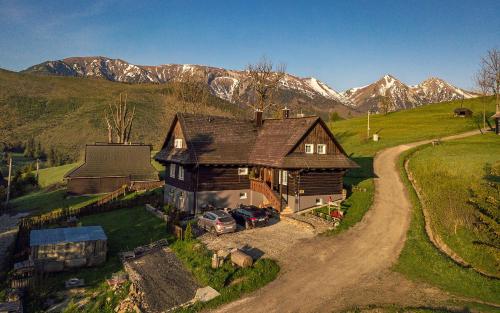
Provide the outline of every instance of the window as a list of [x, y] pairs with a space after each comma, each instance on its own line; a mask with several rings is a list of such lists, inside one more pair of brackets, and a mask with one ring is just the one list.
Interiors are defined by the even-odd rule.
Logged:
[[171, 178], [175, 178], [175, 174], [176, 170], [175, 169], [176, 165], [171, 163], [170, 166], [170, 176]]
[[313, 154], [314, 152], [314, 144], [305, 144], [305, 153], [308, 154]]
[[183, 148], [183, 140], [180, 138], [176, 139], [174, 141], [174, 148], [179, 149]]
[[282, 172], [280, 169], [279, 174], [279, 184], [285, 185], [286, 187], [287, 183], [288, 177], [288, 172], [284, 170]]
[[317, 199], [316, 200], [316, 205], [323, 205], [323, 199], [319, 198]]
[[317, 153], [320, 154], [326, 154], [326, 144], [317, 144]]
[[248, 197], [246, 192], [241, 192], [240, 195], [240, 199], [247, 199]]
[[184, 170], [183, 166], [179, 166], [178, 179], [180, 180], [184, 180]]
[[238, 175], [248, 175], [248, 168], [246, 167], [244, 168], [238, 168]]

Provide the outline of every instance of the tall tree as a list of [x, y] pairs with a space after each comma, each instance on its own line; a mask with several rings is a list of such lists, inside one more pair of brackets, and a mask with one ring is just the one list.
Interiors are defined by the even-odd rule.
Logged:
[[[491, 93], [491, 82], [489, 82], [490, 78], [486, 71], [482, 70], [481, 70], [476, 73], [476, 74], [474, 78], [476, 84], [478, 88], [478, 94], [479, 92], [482, 96], [486, 96]], [[483, 104], [483, 129], [486, 129], [486, 105], [487, 99], [483, 98], [482, 100]]]
[[496, 96], [496, 111], [500, 113], [500, 50], [495, 48], [488, 51], [487, 53], [481, 60], [480, 70], [476, 76], [479, 77], [480, 81], [476, 79], [476, 83], [480, 84], [480, 88], [485, 91], [485, 94], [492, 94]]
[[278, 89], [280, 81], [284, 78], [286, 67], [283, 63], [275, 67], [269, 59], [263, 56], [257, 64], [249, 64], [246, 69], [250, 84], [249, 85], [254, 92], [256, 97], [255, 103], [249, 105], [254, 109], [263, 112], [274, 105], [273, 100], [275, 94]]
[[198, 113], [203, 108], [205, 112], [208, 104], [210, 93], [206, 80], [209, 74], [206, 69], [198, 73], [196, 72], [187, 72], [182, 75], [180, 81], [175, 84], [174, 95], [181, 105], [185, 112], [190, 111], [193, 113]]
[[129, 143], [130, 139], [132, 126], [135, 115], [135, 106], [133, 107], [132, 112], [129, 112], [127, 102], [127, 96], [125, 93], [124, 97], [120, 92], [119, 100], [113, 105], [109, 104], [109, 110], [105, 114], [105, 118], [108, 128], [108, 142], [113, 144], [113, 133], [115, 133], [116, 139], [116, 143]]

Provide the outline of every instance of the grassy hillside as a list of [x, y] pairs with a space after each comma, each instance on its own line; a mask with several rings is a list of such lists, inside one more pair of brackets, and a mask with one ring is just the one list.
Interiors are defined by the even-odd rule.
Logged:
[[478, 208], [471, 203], [473, 199], [473, 193], [480, 194], [492, 201], [496, 198], [496, 220], [500, 219], [500, 195], [493, 190], [491, 195], [487, 192], [494, 187], [490, 185], [500, 183], [500, 176], [491, 175], [489, 168], [494, 167], [500, 171], [500, 138], [494, 134], [473, 136], [469, 138], [444, 143], [435, 147], [429, 146], [416, 152], [412, 157], [409, 165], [415, 179], [423, 194], [424, 200], [423, 205], [427, 208], [431, 221], [431, 226], [450, 248], [474, 266], [488, 273], [500, 276], [500, 258], [498, 245], [500, 241], [498, 225], [494, 216], [492, 223], [496, 225], [497, 231], [496, 236], [494, 230], [491, 234], [483, 227], [479, 227]]
[[[379, 114], [370, 116], [370, 122], [371, 134], [378, 133], [380, 137], [378, 143], [367, 139], [367, 116], [339, 121], [331, 123], [332, 129], [337, 138], [348, 152], [360, 156], [371, 156], [381, 149], [400, 144], [449, 135], [476, 129], [481, 125], [483, 104], [486, 104], [487, 118], [495, 113], [494, 97], [452, 101], [443, 103], [426, 105], [413, 109], [390, 113], [386, 115]], [[453, 110], [461, 105], [471, 109], [474, 113], [473, 118], [460, 118], [454, 117]]]
[[471, 299], [477, 299], [493, 303], [500, 303], [500, 285], [497, 279], [490, 279], [480, 274], [471, 268], [465, 268], [458, 265], [453, 261], [438, 250], [430, 241], [426, 233], [424, 218], [420, 202], [408, 178], [404, 169], [404, 160], [412, 157], [414, 152], [419, 150], [420, 147], [405, 152], [400, 158], [398, 166], [404, 183], [407, 189], [413, 206], [411, 222], [406, 241], [397, 263], [395, 264], [394, 269], [404, 274], [411, 279], [433, 285], [451, 293]]
[[178, 111], [192, 111], [223, 115], [242, 115], [243, 110], [223, 100], [210, 96], [205, 106], [182, 105], [175, 95], [176, 86], [168, 84], [159, 85], [151, 84], [131, 84], [117, 83], [101, 80], [64, 77], [37, 76], [0, 70], [0, 115], [2, 119], [0, 126], [0, 141], [12, 144], [25, 141], [31, 136], [41, 141], [46, 150], [52, 146], [56, 146], [76, 160], [80, 154], [85, 144], [107, 140], [107, 129], [102, 115], [108, 105], [116, 101], [120, 93], [127, 93], [130, 105], [136, 106], [136, 118], [133, 126], [132, 141], [150, 143], [158, 147], [164, 138], [167, 128], [174, 113]]

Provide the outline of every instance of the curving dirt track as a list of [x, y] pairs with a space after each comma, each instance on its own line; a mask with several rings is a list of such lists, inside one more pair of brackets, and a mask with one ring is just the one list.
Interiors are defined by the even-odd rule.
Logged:
[[[318, 237], [301, 240], [290, 248], [287, 259], [280, 263], [282, 271], [278, 278], [263, 288], [241, 299], [219, 308], [216, 312], [331, 312], [356, 307], [392, 304], [406, 306], [436, 305], [452, 297], [436, 288], [409, 281], [397, 273], [391, 272], [391, 266], [396, 262], [404, 244], [411, 217], [411, 205], [404, 186], [400, 178], [397, 163], [399, 155], [406, 150], [431, 141], [423, 141], [386, 149], [378, 153], [374, 160], [375, 184], [376, 190], [372, 207], [359, 223], [346, 232], [335, 237]], [[474, 131], [441, 139], [446, 140], [470, 136], [480, 132]]]

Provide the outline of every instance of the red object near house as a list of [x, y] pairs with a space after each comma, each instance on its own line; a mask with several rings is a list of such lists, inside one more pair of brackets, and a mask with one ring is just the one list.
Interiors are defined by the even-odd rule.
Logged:
[[330, 212], [330, 215], [332, 218], [341, 219], [343, 218], [343, 212], [339, 210], [334, 210]]

